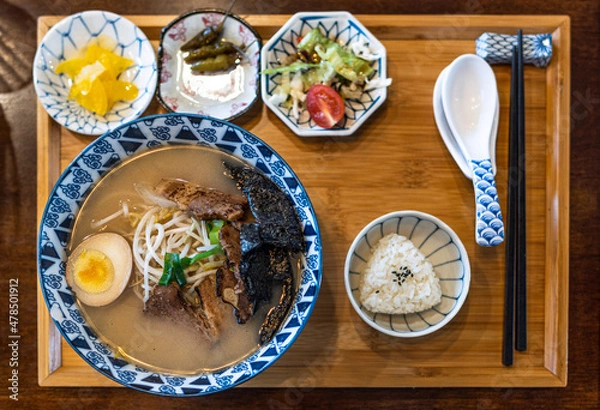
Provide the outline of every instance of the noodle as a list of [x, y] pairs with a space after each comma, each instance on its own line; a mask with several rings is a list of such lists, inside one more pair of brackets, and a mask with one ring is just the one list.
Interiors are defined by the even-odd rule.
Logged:
[[[166, 253], [179, 253], [180, 258], [191, 257], [197, 253], [212, 249], [215, 245], [210, 243], [207, 224], [203, 221], [199, 221], [178, 210], [169, 210], [165, 213], [165, 208], [154, 206], [146, 210], [141, 217], [133, 235], [133, 251], [139, 285], [143, 291], [142, 299], [146, 304], [152, 290], [157, 284], [163, 274], [164, 258]], [[224, 257], [212, 256], [202, 263], [197, 263], [185, 269], [188, 290], [190, 294], [207, 276], [217, 273], [217, 269], [224, 265]]]

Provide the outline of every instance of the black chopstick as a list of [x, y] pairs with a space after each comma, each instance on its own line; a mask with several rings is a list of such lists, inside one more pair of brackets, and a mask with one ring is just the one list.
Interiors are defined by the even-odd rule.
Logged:
[[502, 363], [507, 366], [512, 365], [514, 356], [515, 292], [515, 245], [516, 233], [514, 227], [516, 220], [516, 212], [517, 208], [515, 202], [517, 198], [517, 188], [516, 179], [518, 178], [517, 165], [517, 126], [518, 104], [517, 97], [518, 93], [517, 56], [517, 48], [513, 47], [512, 59], [509, 126], [509, 148], [508, 181], [507, 208], [507, 220], [505, 236], [505, 249], [506, 253], [505, 264], [505, 289], [503, 342]]
[[516, 264], [516, 311], [515, 315], [516, 337], [516, 350], [523, 351], [527, 349], [527, 331], [526, 264], [526, 178], [525, 167], [526, 163], [525, 144], [525, 118], [524, 85], [523, 43], [522, 32], [520, 29], [518, 35], [518, 52], [517, 61], [518, 83], [518, 120], [517, 128], [518, 142], [517, 146], [518, 158], [518, 177], [517, 181], [518, 187], [517, 211]]

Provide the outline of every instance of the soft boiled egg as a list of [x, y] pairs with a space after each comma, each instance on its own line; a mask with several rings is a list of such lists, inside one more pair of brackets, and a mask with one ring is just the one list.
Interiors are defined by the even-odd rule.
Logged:
[[124, 290], [129, 281], [132, 269], [132, 252], [129, 243], [122, 236], [115, 233], [101, 233], [90, 236], [80, 243], [68, 258], [66, 273], [66, 281], [76, 294], [77, 298], [86, 305], [93, 306], [105, 306], [116, 300]]

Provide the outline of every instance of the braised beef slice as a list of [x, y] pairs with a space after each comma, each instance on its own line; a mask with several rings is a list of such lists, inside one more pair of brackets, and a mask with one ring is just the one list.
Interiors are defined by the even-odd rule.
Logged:
[[218, 323], [211, 323], [207, 314], [201, 309], [194, 308], [184, 297], [179, 287], [176, 283], [172, 283], [166, 287], [159, 285], [155, 286], [144, 308], [144, 312], [153, 316], [169, 318], [172, 321], [185, 325], [190, 326], [198, 331], [210, 340], [215, 340], [218, 335]]
[[247, 199], [240, 195], [230, 195], [214, 189], [210, 189], [198, 186], [182, 180], [163, 180], [155, 187], [155, 191], [162, 196], [175, 202], [180, 210], [185, 211], [199, 219], [223, 219], [229, 221], [235, 221], [243, 216], [248, 204]]
[[219, 269], [216, 276], [216, 285], [217, 295], [221, 297], [223, 301], [232, 305], [237, 319], [239, 323], [245, 323], [253, 313], [253, 308], [252, 304], [248, 298], [245, 285], [240, 273], [241, 250], [240, 245], [240, 231], [230, 224], [227, 224], [221, 228], [219, 235], [219, 240], [227, 258], [227, 263], [226, 267]]
[[[244, 323], [250, 315], [245, 313], [245, 311], [241, 314], [239, 313], [240, 305], [240, 298], [239, 294], [236, 294], [235, 289], [238, 282], [233, 273], [228, 267], [223, 267], [218, 269], [215, 276], [216, 278], [216, 294], [226, 303], [230, 304], [234, 308], [234, 312], [237, 318], [239, 323]], [[249, 310], [251, 313], [252, 309]]]
[[227, 258], [228, 265], [236, 275], [235, 276], [239, 278], [239, 265], [242, 253], [240, 239], [240, 231], [230, 224], [225, 224], [221, 229], [219, 233], [219, 241]]
[[[234, 309], [234, 314], [239, 324], [245, 324], [254, 312], [254, 307], [247, 294], [244, 283], [243, 281], [238, 281], [230, 270], [226, 268], [221, 268], [216, 272], [217, 290], [217, 295], [226, 303], [230, 304]], [[241, 292], [238, 287], [241, 283], [242, 289]]]
[[198, 315], [202, 315], [206, 320], [205, 320], [211, 333], [218, 337], [219, 332], [219, 328], [222, 322], [219, 299], [216, 293], [216, 278], [212, 275], [205, 278], [198, 286], [196, 290], [200, 298], [200, 305], [196, 311]]
[[262, 345], [271, 340], [280, 327], [288, 313], [293, 303], [295, 294], [293, 276], [291, 274], [283, 279], [283, 283], [282, 294], [277, 305], [270, 309], [259, 331], [259, 343]]
[[294, 251], [301, 251], [304, 247], [304, 241], [301, 226], [295, 211], [294, 206], [289, 196], [272, 181], [264, 175], [252, 169], [245, 167], [234, 167], [224, 164], [237, 184], [238, 188], [247, 196], [251, 212], [257, 221], [260, 239], [264, 242], [271, 245], [289, 248]]

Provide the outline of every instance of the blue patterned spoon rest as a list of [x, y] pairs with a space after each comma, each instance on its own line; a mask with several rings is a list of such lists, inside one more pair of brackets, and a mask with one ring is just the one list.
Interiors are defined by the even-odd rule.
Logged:
[[498, 101], [498, 94], [495, 76], [490, 66], [481, 58], [472, 54], [466, 54], [459, 57], [450, 65], [443, 81], [442, 92], [443, 107], [448, 124], [464, 157], [470, 165], [475, 193], [476, 211], [476, 225], [475, 234], [476, 242], [482, 246], [496, 246], [504, 241], [504, 226], [492, 166], [490, 142]]

